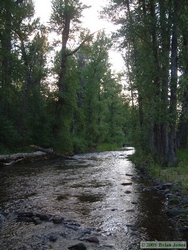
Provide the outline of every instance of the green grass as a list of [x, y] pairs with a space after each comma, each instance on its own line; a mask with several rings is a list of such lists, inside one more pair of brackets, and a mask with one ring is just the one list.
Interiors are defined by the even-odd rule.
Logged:
[[188, 149], [181, 149], [177, 151], [178, 165], [174, 167], [163, 166], [163, 167], [156, 165], [151, 168], [150, 173], [154, 175], [156, 177], [166, 182], [174, 182], [176, 185], [181, 186], [181, 187], [185, 193], [188, 193]]
[[151, 176], [159, 179], [165, 182], [174, 182], [176, 186], [177, 185], [180, 186], [185, 193], [188, 194], [188, 148], [186, 149], [182, 149], [178, 150], [177, 155], [178, 161], [178, 165], [174, 167], [170, 167], [166, 165], [163, 165], [158, 162], [154, 159], [153, 160], [152, 156], [147, 155], [147, 158], [142, 152], [138, 152], [134, 155], [129, 158], [138, 166], [145, 167], [148, 171]]

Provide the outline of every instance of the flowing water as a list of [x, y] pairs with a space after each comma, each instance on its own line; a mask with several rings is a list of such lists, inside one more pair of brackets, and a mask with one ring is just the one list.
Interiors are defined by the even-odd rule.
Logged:
[[[112, 249], [117, 250], [140, 249], [140, 241], [145, 240], [158, 240], [162, 241], [166, 240], [170, 241], [179, 240], [180, 238], [173, 224], [167, 217], [165, 213], [164, 197], [156, 192], [144, 192], [143, 187], [148, 184], [148, 180], [139, 177], [139, 173], [133, 164], [128, 160], [127, 156], [134, 153], [134, 148], [129, 148], [121, 151], [100, 152], [75, 155], [75, 160], [55, 160], [25, 164], [20, 164], [10, 167], [0, 168], [0, 250], [51, 249], [58, 250], [65, 249], [72, 244], [82, 242], [79, 238], [80, 229], [73, 228], [74, 236], [67, 232], [68, 236], [64, 237], [62, 225], [55, 225], [50, 222], [43, 223], [36, 225], [32, 223], [15, 221], [14, 214], [17, 212], [33, 212], [43, 214], [59, 215], [63, 216], [66, 220], [75, 221], [83, 231], [89, 228], [99, 240], [99, 244], [84, 242], [88, 249]], [[52, 235], [59, 235], [53, 241]]]

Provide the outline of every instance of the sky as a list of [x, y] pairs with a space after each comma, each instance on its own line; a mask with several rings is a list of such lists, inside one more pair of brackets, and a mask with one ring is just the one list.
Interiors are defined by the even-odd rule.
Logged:
[[[98, 11], [102, 10], [102, 6], [103, 6], [107, 5], [108, 1], [109, 0], [82, 0], [82, 3], [90, 6], [92, 7], [83, 11], [83, 16], [82, 20], [83, 24], [84, 27], [90, 29], [91, 33], [99, 30], [104, 29], [107, 34], [110, 34], [111, 31], [115, 31], [116, 27], [112, 24], [106, 21], [99, 18], [99, 14]], [[49, 21], [49, 19], [51, 11], [51, 0], [34, 0], [35, 5], [36, 17], [40, 17], [41, 21], [45, 23]], [[110, 62], [112, 65], [112, 70], [116, 71], [117, 72], [122, 71], [124, 67], [123, 62], [123, 60], [119, 52], [118, 52], [111, 50], [109, 53]]]

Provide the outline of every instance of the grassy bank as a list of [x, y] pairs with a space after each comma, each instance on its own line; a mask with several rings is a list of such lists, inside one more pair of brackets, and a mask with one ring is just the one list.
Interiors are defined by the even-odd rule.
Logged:
[[146, 168], [151, 176], [159, 179], [165, 182], [172, 182], [176, 185], [182, 188], [182, 191], [188, 194], [188, 149], [179, 149], [177, 153], [178, 161], [178, 165], [175, 167], [169, 167], [165, 165], [162, 166], [159, 162], [157, 162], [150, 156], [145, 156], [140, 152], [138, 152], [130, 158], [136, 164], [136, 166], [140, 166]]

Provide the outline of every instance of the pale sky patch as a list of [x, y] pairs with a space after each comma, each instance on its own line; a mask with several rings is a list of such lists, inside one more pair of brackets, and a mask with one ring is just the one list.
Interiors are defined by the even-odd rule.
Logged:
[[[83, 4], [91, 6], [91, 8], [84, 10], [83, 13], [82, 23], [83, 27], [88, 29], [92, 32], [96, 32], [96, 31], [104, 29], [106, 34], [110, 34], [110, 32], [115, 31], [116, 27], [111, 23], [99, 18], [99, 11], [101, 11], [103, 6], [104, 7], [108, 4], [108, 0], [82, 0]], [[42, 23], [47, 24], [49, 20], [51, 13], [51, 0], [34, 0], [35, 7], [36, 17], [40, 17]], [[110, 61], [112, 65], [112, 70], [114, 70], [118, 72], [123, 70], [124, 66], [123, 60], [119, 52], [114, 51], [110, 51], [109, 55]]]

